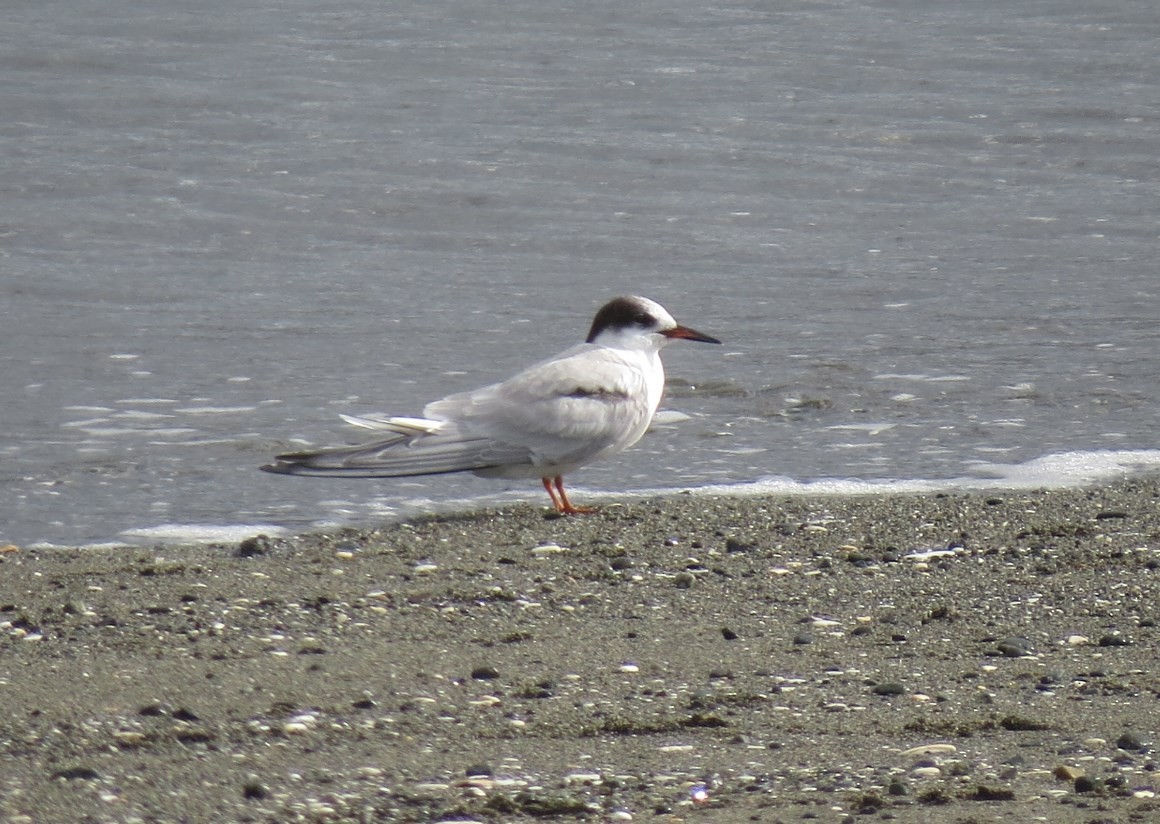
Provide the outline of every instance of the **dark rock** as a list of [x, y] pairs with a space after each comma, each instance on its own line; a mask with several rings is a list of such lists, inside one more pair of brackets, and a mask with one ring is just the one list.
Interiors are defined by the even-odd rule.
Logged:
[[263, 533], [258, 535], [244, 540], [239, 544], [236, 554], [239, 557], [253, 557], [267, 554], [272, 549], [272, 543], [269, 537]]
[[1146, 750], [1147, 746], [1140, 736], [1132, 732], [1125, 732], [1116, 739], [1116, 746], [1120, 749], [1132, 752], [1140, 752]]
[[1111, 633], [1101, 637], [1098, 642], [1099, 647], [1117, 647], [1130, 645], [1131, 641], [1127, 638], [1117, 633]]
[[1079, 776], [1074, 783], [1074, 788], [1077, 793], [1090, 793], [1099, 790], [1099, 782], [1092, 778], [1087, 776]]
[[1002, 639], [997, 643], [995, 648], [998, 653], [1005, 657], [1009, 657], [1016, 658], [1025, 656], [1033, 653], [1034, 647], [1033, 643], [1028, 639], [1016, 636], [1009, 636]]
[[73, 767], [56, 771], [51, 774], [51, 779], [72, 780], [97, 780], [102, 776], [96, 771], [87, 767]]
[[261, 783], [257, 781], [248, 781], [243, 785], [242, 794], [244, 799], [251, 800], [263, 800], [269, 797], [269, 790]]

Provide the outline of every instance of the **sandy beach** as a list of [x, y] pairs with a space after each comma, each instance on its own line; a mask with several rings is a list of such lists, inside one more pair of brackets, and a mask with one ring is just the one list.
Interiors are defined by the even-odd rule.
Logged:
[[730, 498], [679, 495], [606, 506], [599, 515], [559, 519], [532, 505], [284, 540], [254, 536], [238, 545], [70, 550], [8, 547], [0, 555], [0, 822], [521, 822], [530, 821], [769, 822], [816, 821], [1138, 823], [1160, 820], [1156, 750], [1160, 700], [1160, 482], [1148, 477], [1082, 490], [913, 496]]

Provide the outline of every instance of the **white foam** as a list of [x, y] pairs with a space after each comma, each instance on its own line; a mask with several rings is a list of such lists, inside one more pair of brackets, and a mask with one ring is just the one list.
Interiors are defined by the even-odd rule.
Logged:
[[133, 543], [148, 541], [179, 543], [226, 543], [237, 542], [258, 534], [263, 534], [276, 537], [288, 534], [288, 530], [283, 527], [266, 524], [240, 525], [192, 524], [164, 524], [152, 527], [130, 529], [120, 532], [120, 536]]
[[1058, 453], [1037, 458], [1022, 464], [979, 463], [970, 471], [983, 477], [900, 480], [823, 479], [811, 481], [800, 481], [780, 476], [739, 484], [710, 485], [693, 489], [693, 494], [738, 495], [856, 495], [984, 490], [1058, 489], [1083, 487], [1097, 482], [1160, 470], [1160, 450], [1096, 450]]

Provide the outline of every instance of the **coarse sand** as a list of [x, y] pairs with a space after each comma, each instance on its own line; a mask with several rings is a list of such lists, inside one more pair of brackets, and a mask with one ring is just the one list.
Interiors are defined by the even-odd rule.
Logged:
[[1090, 489], [897, 496], [717, 497], [687, 494], [605, 506], [600, 514], [562, 519], [525, 506], [287, 539], [255, 537], [236, 545], [101, 549], [4, 548], [0, 562], [0, 822], [713, 822], [1147, 822], [1160, 821], [1156, 743], [1160, 726], [1160, 481], [1138, 477]]

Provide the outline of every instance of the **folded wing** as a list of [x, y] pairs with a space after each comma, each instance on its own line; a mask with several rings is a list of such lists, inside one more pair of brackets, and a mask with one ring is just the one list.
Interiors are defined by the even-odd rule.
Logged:
[[262, 470], [284, 474], [341, 477], [401, 477], [478, 470], [500, 465], [531, 463], [527, 450], [508, 447], [484, 438], [473, 436], [445, 422], [408, 418], [376, 418], [357, 425], [392, 434], [365, 444], [278, 455], [273, 464], [263, 466]]

